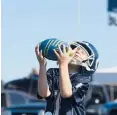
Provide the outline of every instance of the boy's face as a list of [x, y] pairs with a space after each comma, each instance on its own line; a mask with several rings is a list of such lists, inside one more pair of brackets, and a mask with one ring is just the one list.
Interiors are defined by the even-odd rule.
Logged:
[[78, 47], [73, 59], [72, 59], [71, 63], [76, 61], [78, 64], [78, 62], [82, 62], [82, 61], [87, 59], [88, 57], [88, 53], [80, 47]]
[[74, 58], [80, 60], [86, 60], [88, 57], [88, 55], [86, 51], [79, 47], [78, 49], [77, 47], [77, 50], [75, 54]]

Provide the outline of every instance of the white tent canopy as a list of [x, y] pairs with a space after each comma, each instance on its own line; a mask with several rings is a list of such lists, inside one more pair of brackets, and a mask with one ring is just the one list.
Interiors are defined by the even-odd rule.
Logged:
[[108, 68], [97, 69], [97, 71], [95, 72], [100, 73], [117, 73], [117, 65], [116, 67]]

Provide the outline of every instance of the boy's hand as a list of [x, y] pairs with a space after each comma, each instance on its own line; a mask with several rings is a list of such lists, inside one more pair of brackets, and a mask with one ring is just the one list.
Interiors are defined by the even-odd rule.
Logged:
[[70, 60], [71, 61], [75, 54], [77, 50], [77, 46], [76, 48], [72, 50], [69, 44], [67, 52], [64, 44], [63, 46], [63, 52], [60, 47], [59, 45], [58, 48], [58, 53], [54, 48], [54, 52], [58, 59], [58, 63], [61, 64], [69, 64]]
[[46, 60], [42, 55], [42, 51], [43, 50], [39, 51], [39, 44], [35, 47], [35, 51], [37, 59], [40, 65], [46, 65], [47, 64]]

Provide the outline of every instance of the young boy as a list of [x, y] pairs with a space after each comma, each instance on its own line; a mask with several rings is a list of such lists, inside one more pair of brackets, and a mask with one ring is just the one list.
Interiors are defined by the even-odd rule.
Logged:
[[63, 50], [62, 52], [59, 45], [58, 47], [58, 51], [54, 51], [58, 59], [59, 68], [50, 68], [46, 73], [46, 59], [42, 56], [42, 52], [39, 52], [39, 45], [36, 46], [35, 50], [38, 61], [40, 66], [38, 84], [38, 92], [37, 97], [40, 99], [44, 98], [47, 100], [47, 104], [45, 112], [45, 115], [86, 115], [84, 107], [84, 99], [87, 93], [89, 86], [90, 86], [91, 76], [95, 71], [97, 69], [98, 63], [98, 55], [97, 51], [93, 45], [87, 42], [74, 42], [70, 44], [68, 48], [68, 51], [66, 51], [64, 44], [63, 46]]

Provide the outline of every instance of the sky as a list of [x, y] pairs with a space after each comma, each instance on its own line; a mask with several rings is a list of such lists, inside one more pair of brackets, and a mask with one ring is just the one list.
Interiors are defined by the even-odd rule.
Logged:
[[[97, 49], [99, 53], [100, 57], [100, 61], [99, 68], [107, 68], [117, 66], [117, 27], [112, 26], [108, 26], [107, 0], [2, 0], [2, 19], [1, 17], [2, 25], [2, 35], [1, 46], [2, 44], [1, 51], [1, 75], [2, 79], [6, 82], [14, 79], [21, 78], [28, 75], [33, 67], [39, 69], [39, 65], [36, 59], [35, 52], [35, 46], [40, 42], [48, 38], [52, 37], [62, 40], [66, 42], [70, 42], [75, 40], [92, 42]], [[56, 67], [56, 63], [52, 61], [48, 61], [47, 68]]]

